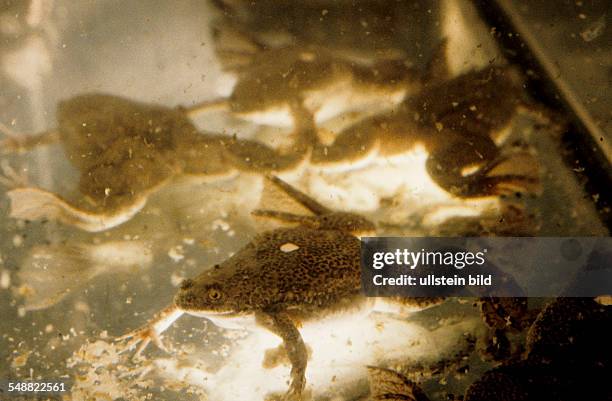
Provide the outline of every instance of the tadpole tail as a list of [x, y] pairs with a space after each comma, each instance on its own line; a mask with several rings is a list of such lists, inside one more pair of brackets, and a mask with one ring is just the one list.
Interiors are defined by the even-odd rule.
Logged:
[[320, 215], [324, 214], [331, 213], [331, 210], [319, 203], [309, 196], [277, 177], [268, 173], [265, 177], [266, 179], [275, 185], [292, 198], [301, 204], [316, 215]]
[[77, 293], [90, 282], [93, 277], [106, 272], [113, 272], [128, 271], [147, 268], [153, 263], [153, 256], [146, 243], [142, 241], [109, 241], [98, 244], [72, 243], [61, 243], [36, 246], [32, 248], [21, 264], [18, 276], [22, 286], [20, 290], [24, 299], [24, 306], [26, 310], [37, 310], [49, 307], [57, 303], [71, 293]]

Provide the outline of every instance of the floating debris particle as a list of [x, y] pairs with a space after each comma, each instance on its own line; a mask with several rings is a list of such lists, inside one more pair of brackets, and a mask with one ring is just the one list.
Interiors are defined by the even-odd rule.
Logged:
[[25, 366], [32, 351], [26, 351], [20, 354], [19, 354], [12, 360], [11, 365], [12, 368], [17, 368]]
[[598, 37], [601, 36], [605, 29], [606, 25], [606, 15], [604, 14], [594, 22], [588, 25], [586, 29], [581, 32], [580, 35], [585, 42], [589, 42], [592, 41]]
[[176, 273], [173, 273], [170, 278], [171, 279], [171, 283], [173, 287], [178, 287], [183, 281], [186, 277], [184, 275]]
[[4, 289], [8, 289], [10, 287], [11, 279], [9, 270], [3, 269], [0, 274], [0, 288]]
[[224, 220], [221, 219], [217, 219], [212, 222], [212, 228], [213, 230], [220, 229], [223, 231], [228, 231], [230, 227], [228, 223]]
[[14, 236], [12, 240], [14, 247], [18, 248], [19, 247], [23, 244], [23, 237], [20, 235], [18, 234]]
[[74, 307], [75, 311], [78, 311], [84, 313], [88, 313], [90, 312], [90, 308], [88, 304], [85, 302], [81, 301], [77, 301], [74, 303]]
[[184, 259], [184, 250], [182, 245], [178, 245], [174, 247], [173, 247], [169, 250], [168, 255], [174, 262], [178, 262]]

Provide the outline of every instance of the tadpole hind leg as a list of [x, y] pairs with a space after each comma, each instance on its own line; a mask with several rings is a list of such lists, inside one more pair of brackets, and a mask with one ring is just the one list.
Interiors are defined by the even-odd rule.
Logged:
[[291, 379], [289, 388], [284, 398], [286, 400], [297, 401], [302, 400], [302, 394], [304, 390], [306, 382], [305, 375], [307, 363], [308, 355], [306, 346], [299, 331], [294, 323], [284, 311], [269, 311], [256, 314], [257, 323], [269, 330], [281, 338], [291, 365]]

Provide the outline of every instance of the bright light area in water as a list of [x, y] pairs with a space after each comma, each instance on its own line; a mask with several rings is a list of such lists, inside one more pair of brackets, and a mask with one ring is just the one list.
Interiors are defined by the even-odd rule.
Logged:
[[454, 0], [445, 0], [441, 2], [441, 10], [442, 20], [441, 26], [442, 34], [441, 36], [448, 39], [448, 48], [453, 50], [447, 53], [447, 59], [450, 69], [453, 74], [460, 74], [487, 65], [489, 61], [499, 55], [494, 43], [488, 40], [482, 40], [490, 35], [488, 29], [479, 18], [475, 9], [469, 2], [465, 2]]
[[398, 197], [402, 208], [411, 210], [414, 214], [421, 213], [433, 215], [424, 219], [431, 224], [438, 224], [448, 218], [458, 216], [478, 216], [483, 211], [497, 206], [499, 200], [493, 197], [466, 199], [456, 197], [439, 187], [431, 178], [426, 169], [428, 154], [424, 147], [420, 146], [398, 157], [387, 158], [377, 157], [368, 165], [352, 171], [340, 172], [319, 172], [310, 174], [308, 192], [318, 200], [332, 208], [340, 210], [350, 210], [362, 212], [371, 212], [380, 210], [380, 203], [383, 198]]
[[[300, 331], [311, 353], [306, 372], [307, 383], [306, 392], [312, 394], [316, 399], [333, 394], [340, 400], [351, 399], [367, 392], [366, 365], [380, 366], [397, 361], [432, 361], [457, 351], [457, 339], [469, 332], [473, 332], [479, 323], [477, 319], [470, 319], [429, 331], [420, 325], [397, 319], [390, 315], [362, 310], [358, 312], [345, 313], [304, 324]], [[156, 374], [172, 379], [203, 387], [209, 398], [213, 400], [262, 400], [271, 393], [283, 393], [287, 390], [290, 366], [286, 363], [267, 369], [262, 366], [266, 350], [278, 347], [281, 343], [280, 339], [268, 331], [257, 329], [238, 341], [236, 346], [217, 372], [211, 373], [204, 367], [171, 358], [162, 358], [155, 360]]]

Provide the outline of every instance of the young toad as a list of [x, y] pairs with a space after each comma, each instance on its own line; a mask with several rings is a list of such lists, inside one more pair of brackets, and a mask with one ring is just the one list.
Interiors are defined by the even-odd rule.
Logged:
[[326, 145], [319, 143], [315, 146], [311, 159], [311, 164], [325, 169], [341, 167], [347, 164], [356, 164], [373, 156], [388, 158], [400, 156], [420, 145], [428, 152], [426, 168], [430, 176], [441, 188], [459, 197], [475, 197], [505, 194], [517, 191], [531, 193], [539, 191], [539, 168], [536, 158], [527, 150], [519, 146], [506, 154], [502, 152], [503, 135], [506, 128], [520, 110], [542, 112], [537, 106], [524, 99], [521, 76], [517, 70], [508, 66], [493, 66], [460, 75], [450, 79], [435, 79], [427, 82], [419, 93], [409, 97], [393, 111], [367, 118], [340, 132], [332, 144]]
[[70, 201], [48, 191], [15, 183], [7, 194], [11, 201], [11, 217], [29, 220], [51, 219], [92, 232], [102, 231], [124, 223], [144, 207], [150, 195], [173, 180], [186, 177], [205, 181], [216, 180], [231, 176], [242, 170], [261, 172], [285, 171], [299, 166], [309, 153], [314, 133], [314, 123], [310, 115], [300, 108], [294, 108], [296, 130], [302, 130], [293, 146], [283, 153], [256, 142], [198, 131], [188, 117], [194, 113], [188, 110], [138, 102], [116, 96], [101, 94], [84, 94], [59, 102], [57, 114], [58, 127], [40, 135], [27, 136], [5, 133], [6, 138], [0, 142], [0, 151], [11, 152], [28, 150], [39, 145], [60, 141], [69, 160], [80, 171], [79, 196]]
[[340, 114], [344, 111], [393, 105], [402, 100], [406, 93], [410, 93], [420, 86], [420, 75], [417, 70], [409, 66], [405, 60], [384, 60], [367, 63], [361, 63], [340, 57], [322, 46], [303, 46], [295, 45], [278, 48], [259, 49], [245, 65], [232, 68], [236, 75], [237, 81], [229, 97], [202, 103], [191, 108], [198, 111], [221, 107], [226, 108], [234, 115], [262, 124], [291, 126], [291, 119], [286, 116], [293, 108], [302, 106], [315, 115], [317, 121], [325, 120]]

